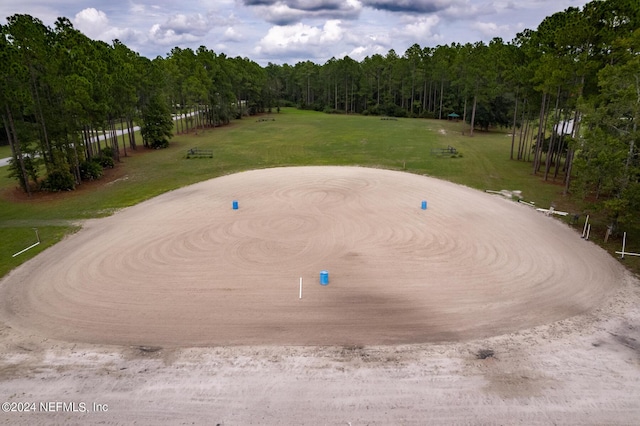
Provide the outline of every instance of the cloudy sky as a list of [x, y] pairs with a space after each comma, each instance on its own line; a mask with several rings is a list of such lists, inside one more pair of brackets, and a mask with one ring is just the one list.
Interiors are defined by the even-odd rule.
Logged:
[[332, 57], [341, 58], [347, 55], [359, 61], [376, 53], [385, 54], [392, 48], [401, 56], [415, 42], [422, 47], [491, 40], [494, 36], [510, 42], [524, 28], [535, 29], [545, 17], [572, 6], [581, 8], [588, 0], [210, 0], [1, 0], [0, 5], [1, 20], [16, 13], [33, 15], [51, 27], [59, 15], [69, 18], [75, 27], [91, 38], [110, 42], [116, 38], [145, 57], [166, 56], [174, 46], [196, 48], [202, 45], [218, 53], [249, 58], [264, 66], [268, 63], [291, 64], [307, 60], [322, 64]]

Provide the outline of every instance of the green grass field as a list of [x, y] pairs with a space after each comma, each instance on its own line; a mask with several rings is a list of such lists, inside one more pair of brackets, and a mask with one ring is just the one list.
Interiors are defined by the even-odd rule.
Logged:
[[[582, 210], [573, 200], [562, 196], [562, 185], [542, 181], [540, 177], [532, 175], [530, 163], [509, 160], [511, 137], [505, 132], [476, 133], [474, 137], [463, 136], [464, 123], [446, 121], [413, 119], [383, 120], [379, 117], [333, 115], [285, 108], [281, 113], [235, 120], [228, 126], [173, 137], [169, 149], [150, 151], [140, 149], [117, 165], [117, 178], [69, 193], [35, 197], [31, 200], [12, 198], [17, 182], [6, 177], [7, 167], [0, 168], [0, 276], [77, 229], [76, 220], [105, 216], [121, 208], [132, 205], [170, 190], [218, 176], [251, 169], [284, 166], [323, 165], [355, 165], [386, 168], [433, 176], [483, 190], [521, 190], [524, 198], [546, 208], [553, 202], [557, 209], [578, 213]], [[186, 158], [187, 150], [192, 147], [214, 150], [213, 158]], [[457, 158], [432, 155], [430, 149], [454, 146], [460, 154]], [[39, 228], [42, 244], [14, 259], [12, 254], [34, 243], [34, 227]], [[627, 263], [637, 269], [634, 261]]]
[[11, 150], [9, 146], [7, 145], [3, 146], [0, 146], [0, 159], [5, 158], [7, 158], [11, 156]]

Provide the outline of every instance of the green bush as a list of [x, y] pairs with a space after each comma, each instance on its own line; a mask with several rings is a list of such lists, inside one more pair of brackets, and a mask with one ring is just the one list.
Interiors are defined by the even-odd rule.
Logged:
[[101, 178], [103, 174], [103, 166], [96, 161], [84, 161], [79, 166], [81, 178], [86, 181], [96, 180]]
[[103, 148], [100, 152], [100, 156], [93, 158], [93, 161], [98, 163], [102, 168], [114, 168], [114, 149], [108, 146]]
[[388, 103], [382, 106], [382, 111], [383, 111], [385, 115], [392, 117], [405, 117], [407, 116], [407, 112], [401, 107], [397, 105]]
[[279, 107], [288, 107], [292, 108], [296, 107], [296, 104], [293, 102], [289, 100], [281, 99], [279, 99], [278, 102]]
[[76, 182], [74, 176], [71, 171], [71, 168], [63, 152], [57, 151], [53, 151], [52, 167], [47, 176], [41, 183], [40, 188], [42, 190], [54, 192], [74, 190]]
[[114, 156], [114, 151], [113, 147], [108, 146], [101, 149], [101, 156], [106, 157], [113, 158]]
[[[164, 140], [153, 140], [151, 143], [151, 148], [156, 149], [160, 149], [167, 148], [169, 145], [169, 141], [166, 139], [162, 139]], [[112, 159], [112, 163], [113, 165], [113, 161]], [[110, 166], [113, 167], [113, 166], [114, 165]]]
[[377, 116], [381, 115], [381, 109], [379, 105], [372, 105], [370, 106], [361, 113], [366, 116], [370, 115]]
[[47, 191], [53, 192], [66, 191], [70, 191], [75, 189], [75, 181], [73, 176], [69, 169], [61, 167], [57, 167], [57, 168], [49, 172], [45, 180], [41, 184], [41, 189]]
[[103, 168], [113, 168], [114, 166], [114, 161], [112, 157], [108, 156], [101, 155], [100, 157], [97, 157], [92, 160], [97, 163]]

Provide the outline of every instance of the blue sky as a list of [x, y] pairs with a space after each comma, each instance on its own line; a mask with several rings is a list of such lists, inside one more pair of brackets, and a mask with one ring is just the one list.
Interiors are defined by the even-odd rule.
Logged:
[[340, 58], [346, 55], [358, 61], [377, 53], [385, 55], [392, 48], [401, 56], [415, 42], [422, 47], [491, 40], [494, 36], [510, 41], [525, 28], [535, 29], [545, 17], [573, 6], [581, 8], [588, 0], [291, 0], [187, 0], [120, 0], [100, 1], [78, 0], [1, 0], [0, 11], [3, 19], [16, 13], [33, 15], [51, 27], [59, 15], [69, 18], [75, 27], [91, 38], [110, 42], [116, 38], [145, 57], [166, 56], [174, 46], [196, 48], [202, 45], [218, 53], [249, 58], [264, 66], [268, 63], [291, 64], [307, 60], [322, 64], [332, 57]]

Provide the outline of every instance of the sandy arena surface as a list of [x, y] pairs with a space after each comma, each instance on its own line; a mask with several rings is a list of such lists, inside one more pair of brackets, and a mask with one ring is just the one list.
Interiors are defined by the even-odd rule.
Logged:
[[[81, 230], [10, 273], [0, 284], [0, 396], [9, 412], [0, 412], [0, 422], [16, 424], [285, 424], [637, 424], [640, 412], [640, 285], [615, 259], [565, 225], [522, 204], [432, 178], [391, 171], [351, 167], [302, 167], [251, 171], [210, 180], [163, 195], [105, 218], [86, 222]], [[330, 284], [321, 287], [317, 276], [322, 269], [329, 270]], [[299, 298], [299, 277], [304, 278], [303, 299]]]

